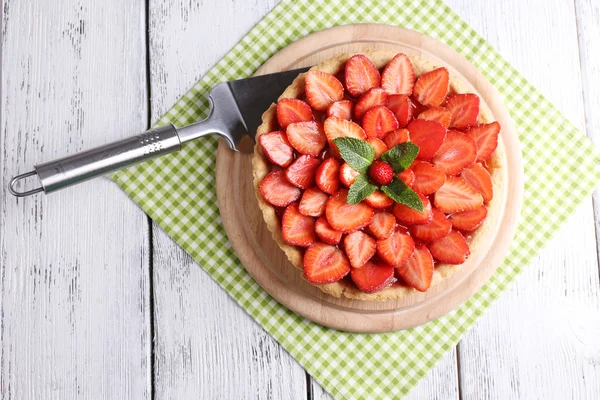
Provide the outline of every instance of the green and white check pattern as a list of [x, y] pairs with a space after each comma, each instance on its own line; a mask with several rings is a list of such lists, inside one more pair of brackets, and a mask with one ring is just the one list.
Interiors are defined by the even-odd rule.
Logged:
[[425, 33], [452, 46], [473, 63], [500, 92], [518, 128], [525, 164], [525, 199], [520, 224], [509, 255], [488, 283], [460, 308], [429, 324], [401, 332], [372, 335], [346, 333], [328, 329], [301, 318], [277, 303], [252, 280], [235, 255], [222, 226], [216, 201], [214, 169], [217, 141], [212, 139], [189, 143], [177, 154], [161, 158], [116, 174], [114, 178], [124, 191], [217, 281], [258, 323], [284, 346], [325, 389], [338, 399], [371, 399], [398, 398], [406, 394], [463, 335], [562, 225], [575, 208], [600, 181], [600, 152], [535, 89], [486, 42], [449, 8], [439, 1], [384, 0], [380, 1], [353, 0], [297, 1], [284, 0], [256, 26], [159, 121], [158, 125], [171, 122], [180, 127], [205, 117], [207, 108], [206, 96], [212, 86], [220, 82], [251, 76], [261, 64], [284, 46], [312, 32], [338, 25], [357, 23], [380, 23], [402, 26]]

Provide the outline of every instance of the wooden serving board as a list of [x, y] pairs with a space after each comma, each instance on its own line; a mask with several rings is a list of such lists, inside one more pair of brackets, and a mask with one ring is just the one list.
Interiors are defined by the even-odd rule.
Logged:
[[390, 49], [421, 57], [449, 68], [450, 73], [460, 77], [491, 111], [492, 115], [502, 126], [500, 145], [506, 147], [506, 183], [495, 196], [501, 199], [502, 205], [499, 217], [493, 223], [487, 243], [471, 256], [458, 272], [434, 286], [427, 293], [417, 293], [398, 300], [382, 302], [369, 302], [336, 298], [326, 294], [302, 279], [301, 272], [289, 262], [268, 231], [254, 193], [251, 162], [252, 155], [232, 152], [225, 143], [220, 143], [217, 152], [217, 195], [222, 219], [229, 238], [238, 256], [250, 274], [270, 295], [294, 312], [319, 324], [346, 331], [369, 333], [394, 331], [416, 326], [438, 318], [462, 304], [486, 282], [503, 260], [514, 234], [522, 200], [523, 184], [523, 172], [520, 145], [511, 119], [497, 92], [478, 70], [450, 47], [423, 34], [402, 28], [384, 25], [365, 24], [336, 27], [315, 33], [293, 43], [276, 54], [259, 69], [258, 74], [268, 73], [314, 65], [339, 53], [364, 51], [372, 48]]

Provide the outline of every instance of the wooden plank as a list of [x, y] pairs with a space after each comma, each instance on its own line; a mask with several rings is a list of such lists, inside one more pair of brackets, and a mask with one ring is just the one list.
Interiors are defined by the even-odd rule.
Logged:
[[[155, 324], [155, 392], [157, 398], [218, 398], [235, 399], [250, 398], [305, 399], [307, 390], [306, 375], [302, 368], [266, 333], [182, 250], [154, 224], [153, 224]], [[255, 2], [222, 2], [218, 0], [204, 1], [201, 5], [170, 1], [152, 0], [150, 4], [150, 44], [152, 119], [156, 120], [244, 35], [257, 22], [276, 4], [274, 0]]]
[[116, 0], [94, 2], [66, 0], [27, 2], [5, 0], [3, 7], [1, 125], [0, 198], [2, 222], [0, 226], [1, 342], [1, 392], [4, 399], [85, 398], [148, 398], [150, 394], [150, 364], [148, 226], [145, 216], [116, 186], [105, 179], [97, 180], [48, 196], [41, 195], [17, 200], [6, 191], [7, 180], [13, 175], [30, 170], [33, 165], [113, 140], [144, 129], [147, 117], [145, 79], [143, 1], [127, 2]]
[[[600, 321], [597, 317], [600, 303], [597, 256], [595, 250], [592, 202], [588, 199], [547, 248], [464, 338], [459, 347], [462, 398], [596, 398], [600, 396], [599, 368], [600, 352], [597, 337]], [[556, 0], [523, 2], [515, 0], [492, 2], [474, 2], [463, 0], [449, 0], [448, 4], [462, 16], [494, 46], [579, 127], [584, 127], [581, 77], [579, 71], [575, 17], [572, 3]], [[531, 29], [534, 15], [536, 29]], [[550, 51], [547, 43], [553, 43]]]

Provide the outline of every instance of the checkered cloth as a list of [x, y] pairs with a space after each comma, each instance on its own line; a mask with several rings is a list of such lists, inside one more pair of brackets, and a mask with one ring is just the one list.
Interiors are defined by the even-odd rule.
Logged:
[[600, 152], [535, 89], [486, 42], [449, 8], [439, 1], [384, 0], [380, 1], [352, 0], [303, 1], [295, 2], [284, 0], [257, 25], [159, 121], [158, 125], [170, 122], [182, 126], [206, 117], [208, 106], [206, 96], [212, 86], [220, 82], [251, 76], [257, 68], [283, 47], [307, 34], [337, 25], [357, 23], [381, 23], [401, 26], [422, 32], [450, 45], [473, 63], [499, 91], [516, 123], [523, 149], [525, 169], [525, 198], [519, 227], [508, 256], [488, 283], [462, 306], [438, 320], [419, 327], [396, 333], [366, 335], [335, 331], [305, 320], [280, 305], [255, 283], [237, 259], [222, 226], [216, 201], [214, 169], [217, 140], [205, 139], [186, 144], [182, 151], [120, 172], [113, 177], [120, 187], [186, 251], [331, 394], [337, 399], [398, 398], [408, 393], [447, 351], [453, 348], [463, 335], [562, 225], [575, 208], [600, 181]]

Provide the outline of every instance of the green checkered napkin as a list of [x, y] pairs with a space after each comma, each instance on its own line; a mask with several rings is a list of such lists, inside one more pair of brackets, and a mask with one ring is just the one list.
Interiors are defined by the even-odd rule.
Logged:
[[388, 0], [380, 1], [351, 0], [305, 1], [295, 2], [284, 0], [257, 25], [157, 123], [171, 123], [180, 126], [205, 118], [208, 105], [205, 97], [213, 85], [223, 81], [251, 76], [257, 68], [283, 47], [307, 34], [337, 25], [360, 23], [381, 23], [401, 26], [422, 32], [452, 46], [473, 63], [499, 91], [516, 123], [523, 149], [525, 169], [525, 200], [519, 227], [509, 255], [488, 283], [460, 308], [435, 321], [419, 327], [396, 333], [367, 335], [334, 331], [299, 317], [276, 302], [253, 281], [235, 255], [222, 226], [216, 201], [214, 169], [217, 140], [201, 140], [187, 144], [181, 152], [117, 173], [114, 178], [124, 191], [186, 251], [329, 392], [338, 399], [397, 398], [408, 393], [461, 337], [562, 225], [575, 208], [600, 181], [600, 152], [535, 89], [486, 42], [449, 8], [439, 1]]

